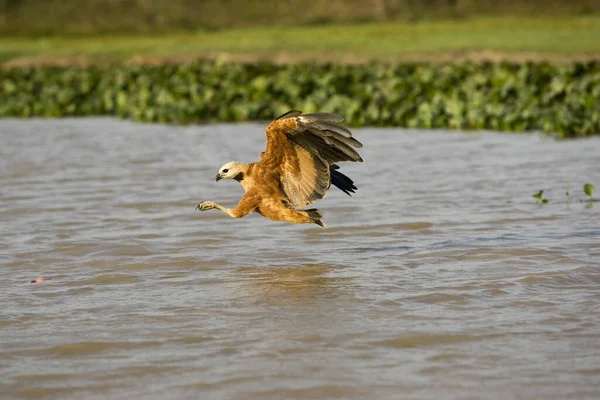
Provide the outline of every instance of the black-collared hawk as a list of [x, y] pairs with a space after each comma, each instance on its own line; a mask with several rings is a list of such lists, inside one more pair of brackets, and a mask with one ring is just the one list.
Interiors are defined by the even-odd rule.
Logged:
[[355, 162], [363, 162], [362, 158], [354, 148], [361, 148], [362, 144], [354, 138], [347, 128], [338, 124], [344, 119], [336, 115], [328, 113], [315, 113], [305, 114], [294, 110], [288, 112], [271, 122], [266, 129], [266, 150], [262, 153], [260, 161], [248, 164], [232, 161], [222, 166], [216, 176], [216, 181], [223, 179], [234, 179], [241, 183], [245, 190], [245, 194], [235, 208], [229, 209], [211, 201], [205, 201], [198, 204], [196, 208], [201, 211], [219, 209], [234, 218], [244, 217], [252, 211], [272, 220], [298, 224], [305, 223], [314, 223], [323, 227], [322, 216], [317, 209], [300, 210], [296, 208], [305, 207], [324, 197], [332, 184], [349, 195], [357, 189], [352, 180], [338, 171], [339, 167], [335, 163], [346, 161]]

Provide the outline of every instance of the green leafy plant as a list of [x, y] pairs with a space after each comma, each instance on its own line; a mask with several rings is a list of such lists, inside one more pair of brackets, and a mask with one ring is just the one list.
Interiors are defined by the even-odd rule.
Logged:
[[544, 190], [540, 190], [540, 191], [533, 195], [532, 197], [533, 197], [538, 200], [541, 204], [546, 204], [550, 201], [548, 199], [544, 198], [543, 199], [543, 194]]
[[579, 137], [600, 133], [600, 61], [562, 65], [558, 66], [545, 63], [516, 63], [468, 62], [451, 64], [421, 63], [388, 64], [377, 62], [360, 65], [314, 64], [227, 63], [216, 61], [199, 60], [181, 64], [149, 65], [116, 65], [105, 67], [68, 67], [0, 68], [0, 117], [50, 117], [111, 115], [138, 121], [185, 124], [194, 123], [268, 120], [291, 109], [298, 109], [305, 112], [322, 111], [337, 113], [351, 126], [383, 126], [443, 129], [514, 131], [540, 130], [559, 137]]
[[594, 192], [595, 188], [594, 185], [587, 183], [585, 185], [584, 183], [583, 189], [584, 193], [590, 197], [590, 201], [592, 200], [592, 196]]

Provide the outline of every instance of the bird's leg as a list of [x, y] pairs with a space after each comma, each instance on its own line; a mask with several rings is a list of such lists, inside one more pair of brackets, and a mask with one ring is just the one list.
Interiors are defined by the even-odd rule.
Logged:
[[217, 209], [233, 217], [231, 213], [231, 210], [216, 203], [211, 201], [206, 201], [199, 203], [196, 207], [196, 209], [200, 211], [205, 211], [213, 209]]
[[224, 207], [214, 202], [210, 201], [206, 201], [199, 203], [195, 208], [201, 211], [204, 211], [212, 209], [217, 209], [227, 214], [233, 218], [240, 218], [245, 216], [256, 209], [260, 201], [260, 198], [255, 196], [250, 195], [245, 195], [240, 201], [236, 207], [232, 209]]

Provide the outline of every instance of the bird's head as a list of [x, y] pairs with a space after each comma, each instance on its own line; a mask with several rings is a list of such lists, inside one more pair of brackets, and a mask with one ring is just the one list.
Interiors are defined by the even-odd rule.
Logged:
[[216, 180], [217, 182], [222, 179], [233, 179], [241, 182], [244, 178], [245, 164], [236, 161], [232, 161], [223, 165], [219, 170], [216, 176]]

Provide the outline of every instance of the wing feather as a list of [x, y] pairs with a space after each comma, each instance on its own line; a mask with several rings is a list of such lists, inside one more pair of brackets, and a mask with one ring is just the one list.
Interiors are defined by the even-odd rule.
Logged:
[[318, 143], [324, 139], [298, 138], [297, 143], [303, 147], [318, 155], [325, 160], [330, 163], [337, 162], [337, 160], [344, 160], [348, 156], [342, 151], [334, 147], [330, 147], [324, 146]]
[[[358, 154], [352, 147], [361, 148], [363, 144], [355, 139], [347, 128], [330, 122], [327, 118], [322, 116], [323, 113], [314, 113], [312, 114], [306, 114], [295, 117], [298, 127], [291, 132], [286, 133], [291, 141], [297, 140], [302, 136], [315, 136], [311, 140], [317, 151], [322, 148], [333, 147], [347, 155], [347, 158], [335, 161], [345, 161], [362, 162], [362, 158]], [[333, 138], [337, 139], [336, 141], [326, 140]], [[330, 114], [331, 115], [339, 119], [340, 117]]]
[[281, 120], [287, 118], [300, 116], [302, 113], [301, 111], [293, 110], [291, 110], [281, 115], [274, 120]]
[[[335, 114], [330, 113], [318, 112], [307, 114], [302, 115], [307, 121], [318, 122], [318, 121], [323, 122], [329, 122], [336, 123], [344, 121], [342, 117]], [[299, 112], [298, 116], [303, 113], [296, 111]]]
[[351, 138], [352, 136], [351, 132], [346, 128], [342, 126], [326, 122], [318, 122], [310, 124], [311, 130], [316, 131], [322, 131], [326, 135], [330, 135], [336, 133], [342, 136], [347, 138]]
[[283, 171], [282, 177], [283, 189], [293, 205], [299, 207], [311, 204], [318, 199], [323, 198], [330, 186], [330, 176], [328, 163], [318, 156], [300, 146], [295, 146], [296, 158], [289, 161]]
[[355, 139], [347, 128], [337, 124], [344, 119], [336, 115], [327, 113], [317, 113], [303, 114], [299, 111], [293, 110], [275, 119], [267, 128], [267, 146], [260, 162], [272, 170], [276, 170], [279, 174], [282, 190], [294, 206], [303, 207], [323, 198], [331, 185], [331, 177], [330, 166], [335, 163], [344, 161], [357, 162], [363, 162], [362, 158], [354, 148], [362, 148], [362, 143]]
[[327, 161], [331, 163], [342, 161], [362, 161], [362, 159], [356, 150], [353, 149], [350, 142], [345, 138], [341, 138], [333, 136], [318, 135], [311, 131], [310, 134], [295, 137], [294, 141], [299, 144], [318, 154]]

